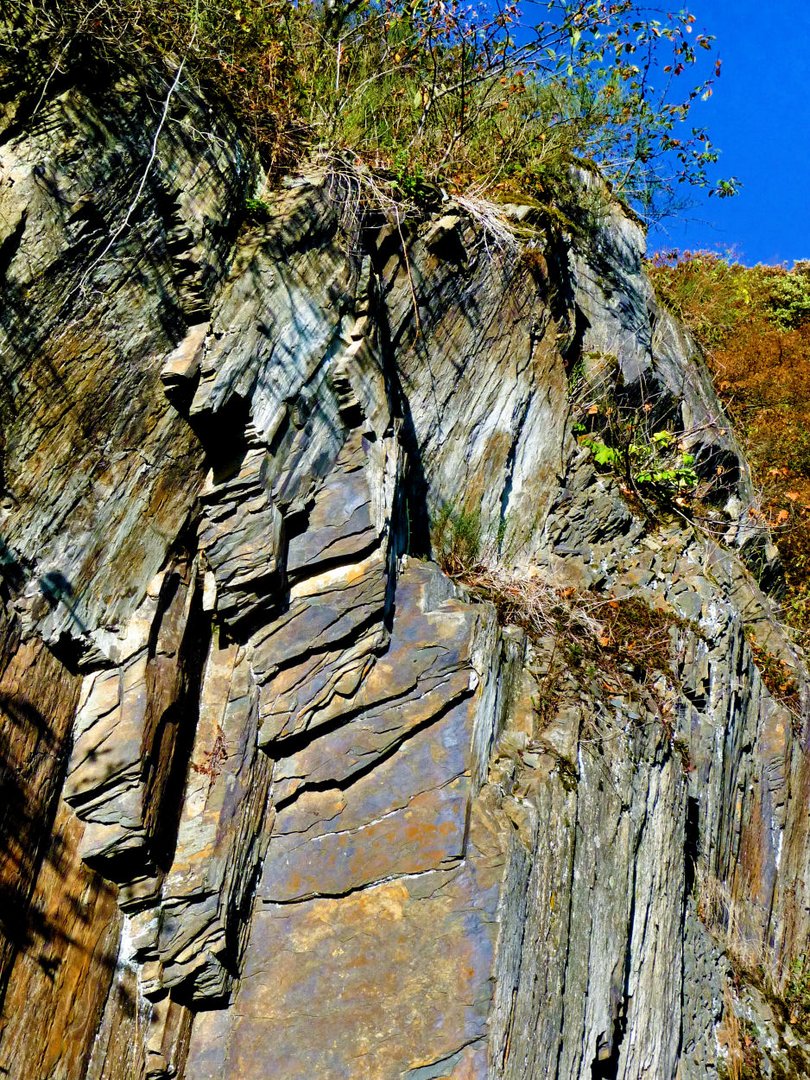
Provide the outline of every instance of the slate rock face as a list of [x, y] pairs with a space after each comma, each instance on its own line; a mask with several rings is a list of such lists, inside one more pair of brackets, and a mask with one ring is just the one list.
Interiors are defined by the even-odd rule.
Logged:
[[[807, 1075], [810, 1047], [779, 1006], [793, 960], [808, 953], [807, 683], [803, 664], [743, 562], [751, 548], [771, 557], [752, 517], [748, 472], [692, 342], [656, 301], [642, 270], [642, 231], [605, 195], [583, 228], [566, 235], [537, 224], [532, 257], [497, 252], [467, 209], [446, 205], [441, 217], [347, 233], [328, 167], [285, 181], [260, 227], [241, 221], [252, 168], [239, 135], [185, 90], [149, 170], [149, 97], [167, 89], [131, 72], [91, 80], [72, 70], [32, 115], [23, 86], [8, 92], [0, 141], [0, 223], [6, 303], [0, 325], [3, 504], [0, 508], [0, 746], [3, 770], [0, 1065], [9, 1077], [108, 1080], [300, 1078], [705, 1078], [729, 1073], [736, 1015], [759, 1031], [769, 1075]], [[575, 437], [572, 386], [609, 366], [623, 392], [677, 417], [701, 468], [725, 476], [705, 526], [642, 514]], [[594, 661], [564, 649], [552, 615], [544, 633], [499, 624], [495, 607], [454, 584], [431, 557], [430, 520], [447, 507], [475, 510], [494, 559], [527, 589], [540, 580], [555, 597], [587, 597], [588, 618], [629, 596], [669, 615], [655, 662], [642, 669], [608, 643]], [[774, 697], [751, 642], [791, 670], [798, 696]]]

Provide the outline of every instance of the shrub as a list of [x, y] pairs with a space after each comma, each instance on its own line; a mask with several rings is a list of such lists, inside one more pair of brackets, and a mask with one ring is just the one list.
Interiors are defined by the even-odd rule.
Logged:
[[[681, 78], [713, 44], [708, 34], [693, 33], [694, 17], [687, 12], [663, 15], [629, 0], [555, 0], [535, 5], [528, 0], [470, 5], [452, 0], [199, 0], [99, 0], [90, 6], [81, 0], [18, 0], [4, 40], [6, 74], [31, 69], [27, 54], [38, 50], [61, 70], [90, 47], [117, 54], [136, 51], [152, 62], [183, 63], [228, 103], [254, 137], [271, 172], [293, 166], [307, 149], [350, 150], [367, 165], [395, 170], [407, 195], [425, 181], [455, 190], [523, 191], [547, 184], [574, 154], [594, 161], [619, 194], [648, 210], [679, 181], [707, 186], [707, 169], [718, 157], [703, 129], [679, 136], [694, 100], [711, 92], [711, 78], [677, 92]], [[727, 181], [713, 189], [722, 196], [731, 190]]]
[[795, 628], [804, 644], [810, 642], [810, 423], [810, 265], [799, 263], [792, 271], [780, 266], [743, 266], [728, 254], [668, 252], [655, 257], [648, 269], [661, 301], [684, 320], [704, 350], [719, 394], [734, 421], [751, 466], [754, 482], [762, 493], [762, 509], [755, 515], [762, 525], [773, 530], [785, 572], [786, 591], [782, 601], [785, 620]]
[[792, 273], [776, 275], [773, 281], [768, 299], [769, 315], [781, 330], [797, 329], [810, 319], [810, 263], [799, 263]]
[[675, 429], [678, 407], [661, 393], [644, 393], [637, 388], [624, 387], [616, 356], [605, 353], [586, 353], [569, 374], [569, 392], [576, 419], [572, 429], [580, 444], [589, 449], [598, 468], [614, 472], [622, 482], [622, 492], [649, 514], [676, 507], [679, 513], [691, 510], [697, 501], [710, 499], [721, 477], [716, 467], [713, 476], [702, 478], [698, 466], [697, 453], [693, 452], [696, 433]]
[[694, 468], [695, 456], [685, 450], [674, 434], [665, 428], [644, 437], [616, 446], [608, 445], [600, 438], [584, 435], [581, 440], [592, 452], [597, 465], [610, 468], [622, 474], [635, 491], [651, 493], [661, 501], [668, 502], [678, 498], [682, 501], [696, 490], [700, 478]]
[[743, 325], [757, 322], [770, 323], [783, 331], [797, 329], [810, 319], [810, 263], [798, 263], [792, 272], [778, 266], [746, 267], [734, 261], [732, 253], [674, 251], [657, 254], [648, 267], [661, 301], [684, 321], [703, 347], [710, 350], [723, 346], [734, 332]]
[[747, 269], [731, 261], [731, 256], [711, 252], [683, 253], [673, 251], [657, 255], [648, 267], [659, 297], [666, 307], [683, 320], [704, 348], [711, 349], [723, 344], [740, 324], [750, 315], [757, 294], [752, 285]]
[[451, 577], [460, 576], [480, 562], [482, 536], [480, 514], [457, 509], [445, 504], [437, 515], [431, 530], [431, 538], [434, 556], [439, 563]]

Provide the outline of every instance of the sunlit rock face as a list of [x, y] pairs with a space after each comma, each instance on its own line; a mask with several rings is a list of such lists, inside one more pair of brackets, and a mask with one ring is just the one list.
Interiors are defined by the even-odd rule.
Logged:
[[[657, 304], [642, 269], [642, 230], [604, 196], [569, 235], [538, 224], [531, 258], [500, 248], [463, 208], [359, 229], [345, 209], [346, 187], [324, 168], [287, 181], [270, 197], [266, 221], [244, 222], [250, 157], [238, 134], [188, 92], [150, 153], [166, 88], [110, 70], [59, 82], [39, 102], [8, 92], [0, 144], [0, 433], [2, 437], [0, 746], [3, 757], [0, 1065], [6, 1077], [69, 1080], [379, 1078], [704, 1078], [727, 1074], [734, 1024], [728, 974], [743, 956], [769, 966], [770, 983], [735, 990], [738, 1013], [760, 1029], [771, 1076], [806, 1076], [810, 1052], [773, 1003], [793, 959], [808, 950], [805, 672], [739, 555], [769, 550], [750, 525], [747, 470], [691, 340]], [[585, 589], [591, 614], [630, 595], [669, 615], [655, 664], [641, 668], [605, 637], [603, 661], [583, 663], [557, 639], [500, 622], [495, 606], [454, 584], [431, 556], [430, 522], [446, 507], [473, 509], [491, 557], [520, 581], [546, 580], [573, 605]], [[676, 419], [705, 475], [722, 474], [704, 525], [638, 504], [578, 440], [576, 389], [600, 364], [604, 360], [625, 400]], [[789, 668], [797, 691], [789, 702], [770, 693], [749, 641]]]

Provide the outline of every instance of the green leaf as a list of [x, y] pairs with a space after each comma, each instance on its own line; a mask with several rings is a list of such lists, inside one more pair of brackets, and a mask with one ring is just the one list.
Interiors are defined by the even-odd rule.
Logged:
[[588, 440], [584, 443], [591, 449], [595, 462], [600, 465], [615, 465], [620, 460], [618, 451], [599, 440]]

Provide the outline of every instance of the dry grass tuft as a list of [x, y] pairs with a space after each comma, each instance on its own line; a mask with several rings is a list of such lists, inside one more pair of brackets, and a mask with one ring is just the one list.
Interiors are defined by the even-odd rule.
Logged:
[[673, 656], [677, 631], [694, 628], [668, 611], [653, 609], [638, 594], [616, 596], [558, 584], [537, 569], [521, 570], [505, 567], [491, 551], [482, 551], [480, 520], [473, 514], [444, 510], [433, 526], [433, 553], [446, 573], [472, 596], [494, 604], [501, 625], [518, 626], [536, 643], [552, 642], [562, 670], [586, 676], [605, 691], [633, 696], [640, 685], [651, 684], [661, 676], [668, 685], [674, 679]]
[[496, 256], [515, 257], [520, 251], [520, 244], [511, 225], [497, 204], [487, 198], [474, 194], [460, 195], [453, 201], [468, 214], [471, 219], [480, 229], [487, 252], [491, 257]]

